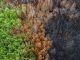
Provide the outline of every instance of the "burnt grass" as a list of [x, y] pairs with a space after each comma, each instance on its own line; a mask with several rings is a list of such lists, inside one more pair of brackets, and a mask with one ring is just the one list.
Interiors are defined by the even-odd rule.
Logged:
[[[50, 19], [50, 22], [49, 20], [46, 30], [47, 28], [46, 33], [47, 35], [48, 33], [51, 38], [53, 42], [53, 46], [49, 51], [49, 56], [50, 60], [79, 60], [80, 58], [80, 40], [79, 42], [80, 38], [80, 26], [79, 28], [80, 25], [79, 16], [77, 20], [76, 18], [76, 23], [72, 22], [71, 22], [63, 15], [59, 16], [56, 17], [58, 18], [54, 18]], [[55, 19], [55, 21], [52, 20]]]
[[[49, 52], [49, 60], [80, 60], [80, 8], [78, 3], [80, 3], [80, 1], [78, 0], [75, 1], [75, 0], [74, 1], [76, 5], [77, 6], [72, 8], [74, 9], [68, 8], [69, 9], [65, 8], [59, 4], [62, 2], [58, 0], [56, 1], [59, 1], [58, 4], [56, 3], [58, 5], [54, 6], [57, 7], [58, 11], [57, 10], [57, 15], [50, 18], [48, 21], [45, 30], [46, 28], [46, 35], [49, 35], [51, 38], [53, 43], [51, 44], [54, 45], [50, 48], [48, 54]], [[70, 19], [70, 15], [74, 15], [71, 17]], [[62, 9], [64, 8], [64, 10]]]

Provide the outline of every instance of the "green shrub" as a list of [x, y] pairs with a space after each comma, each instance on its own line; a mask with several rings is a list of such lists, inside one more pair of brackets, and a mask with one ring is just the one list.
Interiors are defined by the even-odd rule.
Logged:
[[[13, 27], [20, 27], [21, 25], [20, 19], [19, 19], [17, 15], [16, 10], [10, 7], [6, 4], [4, 4], [6, 3], [2, 1], [4, 0], [0, 0], [0, 60], [24, 60], [25, 58], [29, 60], [35, 60], [35, 56], [34, 53], [31, 52], [31, 47], [33, 46], [28, 43], [26, 41], [26, 44], [22, 38], [22, 37], [26, 37], [24, 35], [26, 34], [12, 35], [11, 33], [13, 29]], [[28, 39], [28, 36], [27, 37]]]
[[[1, 3], [0, 5], [2, 5], [2, 6], [0, 7], [0, 60], [23, 60], [23, 57], [21, 52], [23, 51], [22, 47], [21, 47], [23, 41], [22, 38], [19, 37], [18, 36], [13, 36], [10, 33], [12, 31], [13, 26], [20, 26], [20, 20], [18, 18], [15, 10], [7, 7], [7, 6], [4, 7], [4, 5], [2, 5], [2, 1], [0, 2]], [[3, 6], [3, 7], [2, 6]]]

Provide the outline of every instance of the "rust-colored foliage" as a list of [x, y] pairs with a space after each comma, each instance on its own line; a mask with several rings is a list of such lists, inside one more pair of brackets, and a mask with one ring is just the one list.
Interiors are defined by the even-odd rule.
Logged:
[[[35, 52], [36, 51], [38, 55], [38, 60], [48, 60], [48, 50], [51, 46], [51, 43], [50, 38], [49, 38], [45, 36], [45, 31], [44, 26], [45, 28], [44, 24], [45, 25], [44, 19], [48, 18], [47, 17], [47, 11], [46, 13], [38, 10], [42, 7], [39, 8], [39, 5], [35, 6], [31, 4], [29, 4], [27, 5], [28, 11], [27, 9], [28, 15], [27, 13], [28, 18], [27, 22], [28, 21], [27, 27], [28, 25], [29, 29], [25, 29], [27, 30], [27, 33], [28, 31], [30, 35], [31, 33], [31, 37], [32, 39], [31, 40], [32, 42], [35, 46], [36, 47], [31, 49]], [[37, 12], [38, 11], [40, 12]]]

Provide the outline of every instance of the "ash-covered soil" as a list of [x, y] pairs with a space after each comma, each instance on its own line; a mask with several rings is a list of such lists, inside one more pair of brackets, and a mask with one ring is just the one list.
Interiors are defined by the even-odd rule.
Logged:
[[53, 17], [50, 18], [47, 23], [46, 28], [46, 35], [49, 35], [50, 36], [52, 41], [53, 41], [53, 45], [52, 43], [53, 47], [50, 49], [49, 50], [49, 60], [80, 60], [80, 1], [78, 0], [67, 0], [69, 1], [65, 0], [61, 0], [63, 1], [59, 0], [54, 1], [56, 2], [55, 8], [53, 10], [54, 13], [56, 13], [56, 17], [54, 14]]

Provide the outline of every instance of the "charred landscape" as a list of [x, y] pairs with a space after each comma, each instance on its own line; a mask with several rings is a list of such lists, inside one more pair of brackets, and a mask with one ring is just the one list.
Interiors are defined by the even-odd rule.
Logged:
[[21, 18], [21, 21], [24, 31], [25, 32], [29, 34], [30, 34], [31, 37], [30, 37], [32, 44], [34, 44], [35, 47], [31, 50], [37, 51], [37, 53], [38, 59], [36, 60], [80, 60], [80, 0], [13, 0], [15, 1], [11, 0], [8, 0], [8, 3], [13, 3], [13, 4], [18, 6], [20, 3], [21, 5], [20, 4], [21, 8], [24, 4], [25, 9], [26, 10], [22, 9], [22, 13], [19, 17]]

